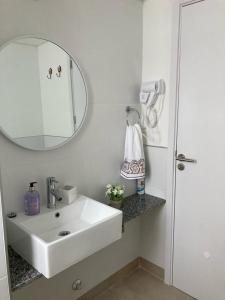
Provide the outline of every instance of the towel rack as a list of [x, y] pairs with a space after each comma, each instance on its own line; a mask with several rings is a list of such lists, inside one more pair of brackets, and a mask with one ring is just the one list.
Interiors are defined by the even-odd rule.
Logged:
[[126, 109], [127, 116], [127, 120], [126, 120], [128, 127], [129, 125], [129, 123], [128, 116], [130, 112], [135, 112], [138, 116], [139, 122], [141, 117], [140, 118], [140, 114], [139, 111], [136, 109], [130, 106], [127, 106]]

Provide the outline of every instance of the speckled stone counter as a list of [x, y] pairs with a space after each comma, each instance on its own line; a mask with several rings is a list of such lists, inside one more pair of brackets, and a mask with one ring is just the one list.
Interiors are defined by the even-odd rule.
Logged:
[[30, 283], [34, 280], [41, 277], [42, 275], [36, 270], [26, 261], [19, 255], [9, 246], [8, 248], [9, 260], [9, 265], [11, 284], [11, 290], [14, 291], [19, 288], [25, 286]]
[[[12, 291], [14, 291], [19, 288], [23, 287], [29, 284], [33, 281], [43, 276], [36, 270], [25, 260], [19, 255], [9, 246], [9, 263], [11, 283], [11, 287]], [[149, 211], [153, 210], [153, 209], [162, 205], [166, 202], [164, 199], [159, 198], [146, 194], [141, 196], [136, 194], [124, 198], [123, 209], [122, 207], [123, 215], [123, 224]]]
[[124, 199], [123, 208], [122, 208], [124, 219], [124, 223], [128, 222], [128, 221], [156, 208], [166, 203], [167, 202], [163, 199], [146, 194], [142, 195], [139, 195], [136, 194], [129, 196]]

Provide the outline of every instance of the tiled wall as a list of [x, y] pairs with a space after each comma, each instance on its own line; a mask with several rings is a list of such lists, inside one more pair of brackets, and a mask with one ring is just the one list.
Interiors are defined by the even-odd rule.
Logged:
[[[138, 105], [138, 97], [141, 78], [142, 50], [142, 1], [138, 0], [111, 1], [97, 0], [70, 0], [60, 1], [50, 0], [30, 1], [0, 0], [0, 44], [16, 36], [30, 34], [52, 40], [62, 46], [77, 60], [86, 78], [89, 95], [89, 104], [86, 122], [76, 137], [62, 148], [53, 151], [41, 152], [25, 150], [13, 144], [0, 134], [0, 143], [1, 147], [0, 160], [2, 172], [3, 196], [7, 211], [16, 210], [21, 210], [23, 206], [23, 196], [30, 181], [38, 180], [42, 202], [46, 202], [46, 176], [55, 176], [60, 183], [76, 184], [80, 192], [102, 201], [105, 201], [104, 188], [105, 184], [121, 181], [120, 172], [120, 165], [123, 159], [123, 154], [126, 124], [126, 114], [125, 109], [127, 105]], [[135, 187], [134, 182], [124, 181], [128, 194], [132, 193]]]
[[[22, 0], [0, 0], [0, 43], [20, 35], [30, 34], [49, 39], [61, 45], [77, 60], [86, 78], [89, 94], [89, 103], [87, 120], [77, 136], [69, 143], [57, 150], [45, 152], [38, 152], [25, 150], [13, 144], [0, 134], [0, 163], [2, 170], [3, 195], [5, 206], [7, 211], [23, 209], [23, 196], [30, 181], [37, 180], [43, 204], [46, 200], [46, 176], [55, 176], [62, 183], [77, 185], [80, 192], [101, 201], [105, 201], [104, 186], [108, 183], [116, 183], [121, 181], [120, 172], [120, 165], [123, 159], [123, 154], [126, 123], [126, 116], [125, 109], [127, 105], [138, 105], [138, 96], [141, 79], [142, 47], [142, 0], [66, 0], [62, 1], [48, 0], [30, 1]], [[131, 261], [138, 255], [139, 243], [139, 220], [135, 220], [127, 229], [121, 240], [61, 274], [51, 280], [40, 280], [14, 294], [13, 299], [48, 299], [61, 300], [65, 294], [65, 299], [75, 299], [81, 294], [74, 294], [71, 288], [72, 281], [81, 276], [85, 285], [81, 293], [92, 287]], [[134, 193], [135, 187], [134, 182], [122, 181], [126, 186], [126, 194]]]

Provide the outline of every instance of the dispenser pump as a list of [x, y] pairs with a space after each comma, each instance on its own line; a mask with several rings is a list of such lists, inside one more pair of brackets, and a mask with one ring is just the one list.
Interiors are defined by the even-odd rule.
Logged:
[[35, 189], [37, 182], [30, 182], [29, 187], [29, 191], [35, 191]]

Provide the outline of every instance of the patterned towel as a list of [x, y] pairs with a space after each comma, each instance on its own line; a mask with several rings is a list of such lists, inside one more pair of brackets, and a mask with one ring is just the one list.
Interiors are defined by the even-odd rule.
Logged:
[[139, 179], [145, 177], [145, 162], [143, 146], [142, 134], [141, 129], [139, 124], [134, 124], [136, 125], [128, 125], [126, 130], [125, 149], [124, 157], [124, 161], [121, 168], [121, 176], [127, 179]]

